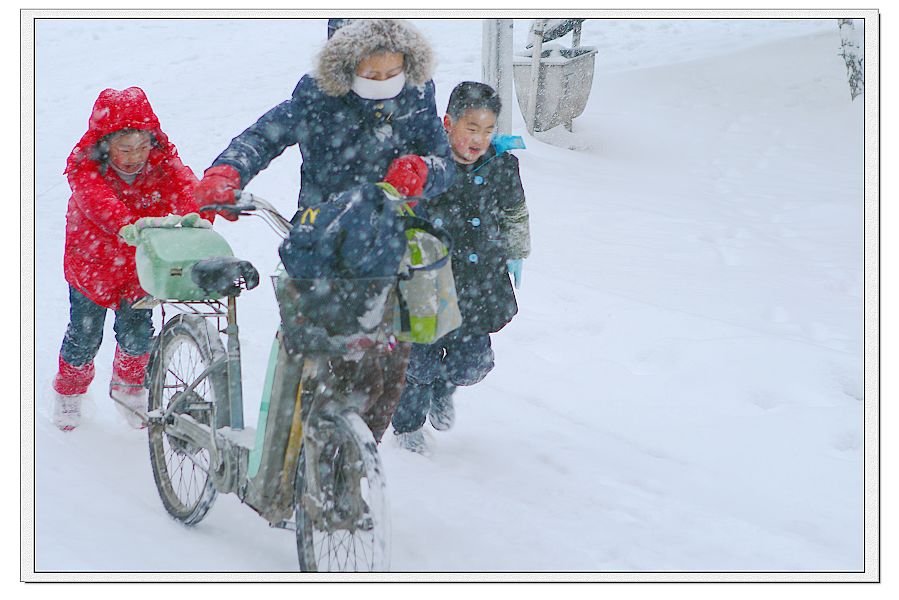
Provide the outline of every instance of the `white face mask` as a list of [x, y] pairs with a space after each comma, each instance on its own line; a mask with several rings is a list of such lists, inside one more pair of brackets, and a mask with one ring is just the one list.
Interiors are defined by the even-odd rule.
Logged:
[[397, 75], [385, 80], [376, 80], [363, 78], [355, 75], [353, 81], [352, 90], [362, 98], [372, 100], [380, 100], [394, 98], [402, 91], [405, 85], [405, 75], [403, 71]]

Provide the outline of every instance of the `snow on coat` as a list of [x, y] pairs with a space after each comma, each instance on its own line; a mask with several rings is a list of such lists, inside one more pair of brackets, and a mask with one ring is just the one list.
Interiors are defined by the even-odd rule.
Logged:
[[493, 146], [472, 165], [457, 165], [456, 181], [448, 191], [429, 201], [424, 208], [430, 220], [450, 233], [454, 242], [452, 266], [464, 329], [480, 333], [492, 333], [504, 327], [517, 313], [518, 308], [506, 266], [507, 259], [527, 258], [530, 250], [529, 219], [519, 172], [517, 157], [507, 152], [498, 153]]
[[[68, 283], [98, 305], [115, 309], [122, 300], [132, 301], [146, 295], [139, 285], [135, 268], [135, 248], [126, 244], [117, 234], [122, 227], [143, 217], [193, 213], [197, 207], [192, 196], [197, 180], [193, 172], [181, 162], [176, 149], [163, 132], [146, 96], [140, 88], [131, 87], [124, 90], [106, 89], [99, 96], [94, 105], [87, 131], [70, 154], [65, 171], [72, 191], [67, 210], [64, 261], [64, 274]], [[109, 165], [100, 143], [105, 136], [126, 128], [150, 131], [154, 138], [154, 145], [142, 170], [129, 186]]]
[[[227, 149], [216, 158], [212, 165], [227, 164], [237, 169], [243, 187], [289, 146], [298, 144], [302, 155], [301, 182], [298, 204], [301, 209], [316, 205], [346, 190], [382, 180], [391, 162], [401, 155], [416, 154], [423, 157], [429, 170], [422, 197], [429, 198], [446, 190], [452, 182], [454, 170], [450, 147], [436, 110], [434, 82], [430, 80], [433, 63], [432, 53], [423, 37], [405, 23], [389, 20], [357, 20], [337, 30], [322, 50], [316, 75], [304, 75], [293, 91], [292, 97], [273, 108], [231, 142]], [[384, 100], [365, 100], [350, 90], [355, 67], [359, 60], [381, 48], [401, 50], [405, 57], [406, 86], [395, 98]]]

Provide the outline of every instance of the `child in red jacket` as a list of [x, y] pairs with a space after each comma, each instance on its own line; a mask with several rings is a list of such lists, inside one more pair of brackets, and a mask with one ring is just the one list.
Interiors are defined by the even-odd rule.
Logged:
[[69, 156], [65, 172], [72, 191], [67, 212], [64, 271], [69, 286], [70, 320], [60, 351], [58, 372], [53, 382], [55, 392], [54, 423], [62, 430], [73, 430], [81, 421], [81, 403], [94, 376], [93, 360], [101, 346], [106, 309], [115, 310], [115, 334], [117, 342], [109, 393], [128, 422], [136, 428], [142, 425], [141, 419], [123, 405], [146, 411], [147, 395], [143, 382], [153, 332], [152, 311], [131, 307], [135, 301], [146, 295], [138, 281], [135, 264], [135, 248], [126, 244], [119, 234], [121, 229], [142, 217], [184, 214], [197, 211], [192, 191], [198, 181], [192, 171], [181, 162], [176, 149], [163, 132], [145, 94], [140, 88], [132, 87], [124, 90], [105, 89], [95, 102], [87, 131]]

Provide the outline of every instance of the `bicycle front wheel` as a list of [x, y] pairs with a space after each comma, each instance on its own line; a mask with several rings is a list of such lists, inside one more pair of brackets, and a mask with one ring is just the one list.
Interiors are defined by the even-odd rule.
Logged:
[[[385, 482], [375, 440], [361, 417], [352, 411], [332, 417], [321, 417], [316, 424], [318, 431], [327, 435], [315, 462], [307, 467], [307, 447], [301, 451], [296, 480], [296, 533], [299, 562], [301, 571], [369, 572], [389, 570], [390, 524]], [[318, 473], [318, 486], [307, 483], [310, 473]]]
[[[215, 404], [218, 398], [227, 399], [227, 383], [219, 372], [210, 374], [189, 393], [185, 390], [210, 364], [224, 355], [224, 349], [216, 331], [204, 318], [188, 315], [179, 315], [166, 323], [160, 335], [160, 349], [150, 374], [150, 411], [166, 412], [174, 404], [174, 413], [188, 416], [215, 431]], [[212, 467], [209, 451], [179, 436], [171, 430], [169, 422], [151, 419], [148, 429], [151, 464], [155, 482], [164, 507], [171, 516], [187, 525], [194, 525], [203, 519], [215, 500], [217, 492], [209, 473]]]

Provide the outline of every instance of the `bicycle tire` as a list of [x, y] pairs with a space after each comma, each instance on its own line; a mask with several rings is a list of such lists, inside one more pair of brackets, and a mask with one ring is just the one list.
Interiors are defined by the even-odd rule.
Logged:
[[[368, 427], [357, 413], [349, 411], [330, 417], [320, 417], [317, 427], [329, 427], [328, 441], [324, 443], [317, 466], [322, 476], [322, 492], [318, 505], [332, 508], [321, 516], [317, 516], [304, 505], [306, 462], [306, 447], [301, 450], [297, 471], [295, 497], [297, 551], [301, 571], [380, 572], [389, 570], [390, 524], [385, 482], [376, 443]], [[355, 521], [349, 528], [327, 523], [334, 520]], [[357, 480], [361, 504], [356, 503], [354, 486], [344, 482]]]
[[[211, 459], [208, 450], [196, 447], [167, 431], [165, 422], [151, 420], [148, 430], [151, 465], [156, 486], [165, 509], [173, 517], [186, 525], [194, 525], [203, 520], [218, 494], [209, 473]], [[160, 334], [159, 349], [150, 374], [149, 405], [150, 412], [157, 411], [165, 412], [180, 389], [184, 388], [214, 361], [226, 354], [217, 332], [208, 319], [191, 315], [178, 315], [167, 322]], [[200, 423], [212, 424], [215, 413], [215, 402], [227, 402], [227, 379], [219, 372], [214, 372], [196, 387], [192, 405], [208, 404], [207, 409], [187, 413]], [[164, 370], [164, 378], [160, 378], [160, 369]]]

